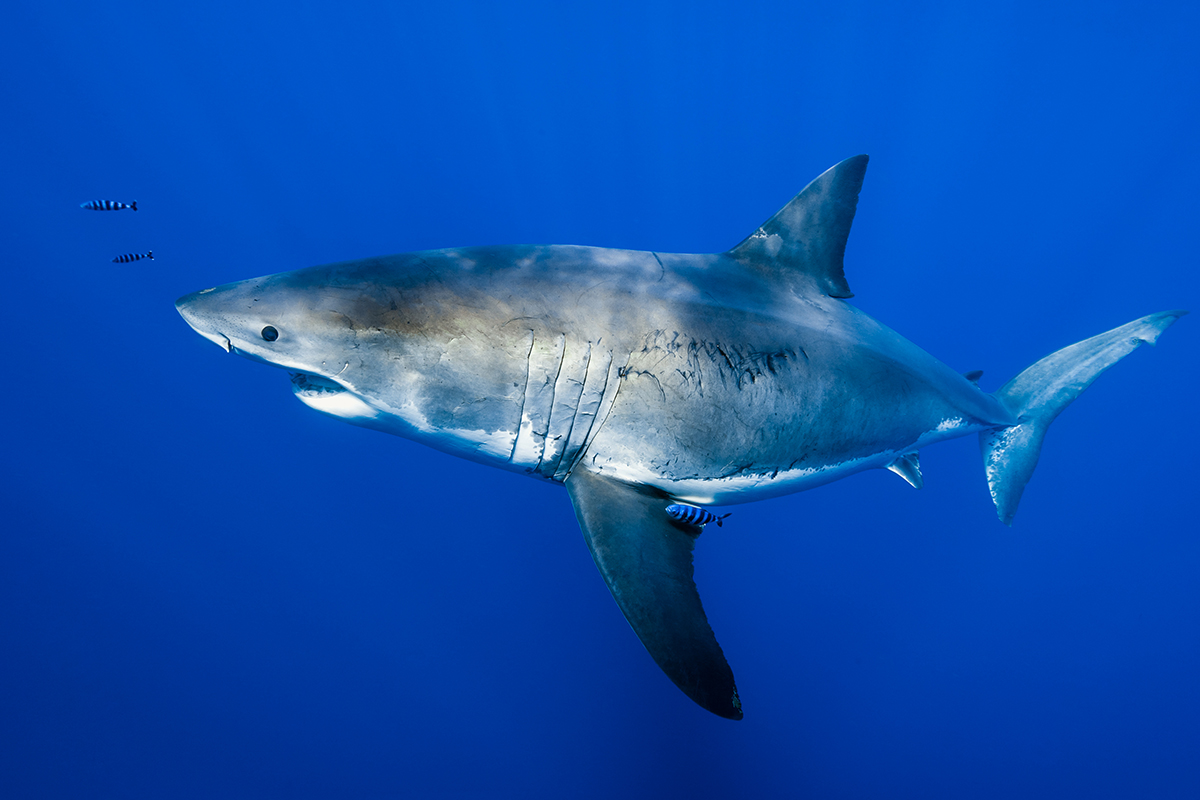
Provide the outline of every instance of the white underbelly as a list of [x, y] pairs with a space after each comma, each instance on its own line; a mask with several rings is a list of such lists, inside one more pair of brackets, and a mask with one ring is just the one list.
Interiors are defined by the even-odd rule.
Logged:
[[961, 418], [945, 419], [931, 430], [919, 436], [915, 442], [889, 447], [872, 454], [830, 463], [801, 465], [785, 470], [742, 471], [735, 475], [715, 477], [682, 477], [664, 474], [635, 458], [598, 457], [590, 462], [588, 470], [625, 482], [652, 486], [681, 501], [699, 505], [730, 505], [756, 501], [806, 490], [835, 481], [861, 471], [886, 467], [899, 457], [939, 441], [956, 438], [985, 429], [983, 424], [972, 424]]

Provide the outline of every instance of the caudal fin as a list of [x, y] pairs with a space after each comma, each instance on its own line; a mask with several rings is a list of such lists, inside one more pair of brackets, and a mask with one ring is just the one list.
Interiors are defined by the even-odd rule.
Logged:
[[993, 395], [1017, 417], [1017, 425], [980, 432], [980, 442], [988, 484], [1001, 521], [1010, 526], [1025, 486], [1037, 464], [1044, 436], [1051, 422], [1102, 373], [1144, 343], [1154, 344], [1161, 333], [1188, 311], [1175, 310], [1150, 315], [1060, 350], [1035, 363], [1010, 381]]

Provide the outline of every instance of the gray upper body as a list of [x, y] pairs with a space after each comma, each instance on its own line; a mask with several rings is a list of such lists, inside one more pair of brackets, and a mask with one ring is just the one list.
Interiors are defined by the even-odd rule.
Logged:
[[428, 251], [308, 268], [203, 290], [179, 299], [177, 307], [191, 327], [229, 351], [289, 370], [296, 395], [310, 406], [353, 423], [407, 437], [468, 459], [566, 484], [592, 555], [627, 618], [662, 669], [694, 700], [722, 717], [741, 718], [733, 677], [703, 613], [692, 579], [692, 544], [702, 529], [665, 514], [669, 502], [734, 504], [807, 489], [865, 469], [889, 467], [919, 488], [918, 448], [979, 431], [988, 479], [1001, 518], [1008, 523], [1035, 464], [1046, 425], [1097, 376], [1139, 344], [1153, 339], [1183, 312], [1153, 315], [1053, 354], [991, 395], [851, 305], [841, 262], [868, 158], [857, 155], [829, 169], [736, 248], [722, 254], [686, 255], [571, 246], [498, 246]]

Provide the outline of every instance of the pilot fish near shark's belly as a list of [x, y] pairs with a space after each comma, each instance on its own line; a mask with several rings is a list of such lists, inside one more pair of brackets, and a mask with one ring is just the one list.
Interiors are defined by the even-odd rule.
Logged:
[[197, 332], [231, 352], [289, 370], [296, 397], [317, 410], [358, 425], [400, 435], [473, 460], [566, 485], [591, 554], [626, 617], [660, 667], [692, 699], [715, 714], [736, 719], [743, 715], [732, 674], [706, 618], [692, 579], [692, 543], [705, 523], [721, 519], [695, 505], [734, 504], [806, 489], [864, 470], [885, 467], [920, 489], [919, 449], [939, 441], [979, 433], [987, 482], [1001, 520], [1010, 524], [1050, 422], [1107, 368], [1172, 325], [1183, 310], [1150, 315], [1051, 354], [989, 395], [977, 387], [978, 373], [961, 376], [850, 304], [842, 259], [868, 159], [857, 155], [824, 172], [764, 225], [727, 253], [673, 254], [568, 246], [508, 246], [429, 251], [303, 269], [204, 290], [179, 299], [177, 309]]
[[722, 528], [723, 520], [731, 515], [730, 513], [719, 515], [713, 513], [705, 509], [683, 504], [672, 504], [665, 508], [666, 514], [677, 521], [701, 528], [713, 522]]

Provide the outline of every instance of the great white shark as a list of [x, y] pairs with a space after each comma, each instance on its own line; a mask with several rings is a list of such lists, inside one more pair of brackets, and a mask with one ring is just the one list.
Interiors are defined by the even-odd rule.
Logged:
[[732, 505], [805, 490], [866, 470], [886, 467], [920, 489], [919, 449], [943, 440], [978, 434], [988, 483], [1000, 520], [1010, 525], [1050, 424], [1097, 376], [1144, 343], [1151, 343], [1185, 311], [1155, 313], [1067, 347], [1037, 362], [992, 394], [980, 390], [977, 374], [961, 375], [852, 305], [842, 261], [868, 159], [861, 154], [834, 165], [734, 249], [718, 254], [675, 254], [592, 247], [519, 245], [425, 251], [312, 267], [205, 289], [176, 301], [188, 325], [229, 352], [288, 370], [295, 395], [310, 407], [353, 424], [400, 435], [468, 459], [565, 485], [595, 562], [631, 626], [664, 672], [696, 703], [725, 718], [743, 717], [733, 675], [707, 620], [693, 578], [693, 546], [702, 529], [665, 513], [671, 503]]

